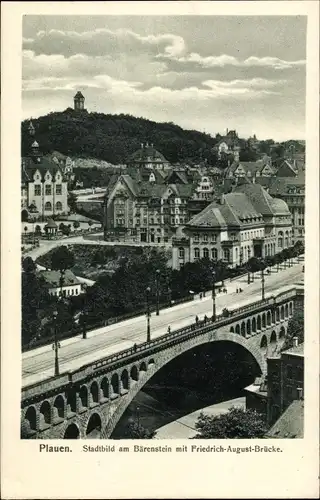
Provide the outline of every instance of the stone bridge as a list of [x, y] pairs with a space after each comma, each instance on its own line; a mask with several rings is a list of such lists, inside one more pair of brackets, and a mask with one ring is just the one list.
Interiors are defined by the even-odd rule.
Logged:
[[228, 317], [218, 316], [214, 324], [210, 321], [194, 324], [132, 348], [107, 357], [75, 370], [23, 388], [21, 402], [21, 437], [28, 439], [62, 439], [109, 438], [122, 415], [135, 396], [155, 373], [179, 355], [198, 346], [211, 342], [228, 341], [239, 344], [253, 355], [262, 373], [266, 373], [266, 358], [275, 354], [279, 348], [286, 333], [287, 324], [295, 309], [303, 307], [304, 290], [294, 287], [270, 298], [233, 310]]

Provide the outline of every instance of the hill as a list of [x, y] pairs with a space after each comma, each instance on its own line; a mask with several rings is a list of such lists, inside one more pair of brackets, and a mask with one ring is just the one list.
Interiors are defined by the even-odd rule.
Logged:
[[[172, 123], [158, 123], [142, 118], [138, 118], [124, 114], [116, 115], [97, 113], [77, 112], [69, 108], [62, 112], [55, 112], [32, 120], [36, 131], [36, 138], [43, 152], [48, 153], [56, 150], [66, 155], [87, 158], [97, 158], [115, 164], [123, 164], [131, 153], [139, 149], [142, 142], [153, 143], [155, 148], [162, 152], [167, 159], [172, 163], [202, 158], [207, 160], [209, 164], [215, 164], [217, 160], [216, 154], [211, 150], [218, 140], [209, 135], [193, 130], [185, 130]], [[30, 144], [30, 137], [28, 133], [28, 121], [23, 121], [22, 126], [22, 155], [26, 154], [29, 150]]]

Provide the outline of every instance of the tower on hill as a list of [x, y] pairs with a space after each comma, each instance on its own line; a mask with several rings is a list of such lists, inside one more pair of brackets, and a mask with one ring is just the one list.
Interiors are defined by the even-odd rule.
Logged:
[[84, 103], [85, 99], [83, 95], [79, 90], [74, 97], [74, 110], [77, 111], [81, 111], [85, 109], [84, 107]]

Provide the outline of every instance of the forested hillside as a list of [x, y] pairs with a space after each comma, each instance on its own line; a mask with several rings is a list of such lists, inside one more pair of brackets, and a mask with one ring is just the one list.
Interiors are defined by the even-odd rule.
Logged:
[[[155, 148], [162, 152], [167, 159], [171, 162], [185, 161], [202, 158], [207, 160], [209, 164], [216, 164], [216, 154], [211, 150], [217, 140], [209, 135], [193, 130], [185, 130], [172, 123], [158, 123], [145, 119], [122, 114], [118, 115], [106, 115], [101, 113], [75, 112], [70, 108], [62, 112], [57, 112], [32, 120], [36, 131], [35, 136], [43, 152], [47, 153], [55, 150], [71, 156], [98, 158], [114, 164], [123, 164], [131, 153], [137, 150], [142, 142], [153, 143]], [[30, 146], [30, 137], [28, 133], [28, 121], [23, 121], [22, 126], [22, 154], [26, 154]]]

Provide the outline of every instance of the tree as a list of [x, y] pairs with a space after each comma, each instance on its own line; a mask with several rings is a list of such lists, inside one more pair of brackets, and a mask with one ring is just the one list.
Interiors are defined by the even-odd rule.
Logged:
[[22, 264], [23, 269], [25, 273], [33, 273], [35, 272], [37, 267], [35, 263], [32, 258], [28, 256], [29, 257], [24, 258]]
[[281, 352], [282, 351], [286, 350], [294, 346], [293, 338], [297, 338], [299, 344], [304, 342], [304, 313], [300, 310], [296, 310], [293, 315], [290, 319], [288, 323], [288, 327], [284, 342], [281, 348]]
[[61, 228], [61, 230], [62, 234], [68, 236], [69, 236], [71, 232], [71, 228], [69, 226], [65, 225]]
[[41, 234], [41, 226], [37, 224], [35, 227], [35, 233], [39, 235]]
[[70, 209], [71, 212], [75, 212], [76, 210], [77, 205], [76, 204], [77, 200], [77, 196], [72, 192], [69, 192], [68, 195], [68, 205]]
[[138, 423], [136, 422], [130, 422], [125, 430], [123, 438], [130, 439], [152, 439], [156, 436], [156, 431], [151, 431], [147, 429]]
[[78, 221], [74, 221], [73, 224], [74, 228], [76, 229], [80, 227], [80, 222]]
[[59, 247], [55, 249], [52, 253], [51, 258], [51, 268], [54, 270], [64, 271], [73, 267], [75, 262], [74, 258], [74, 254], [65, 246], [59, 246]]
[[65, 225], [62, 221], [59, 226], [59, 229], [62, 233], [63, 231], [63, 230], [65, 226]]
[[233, 407], [226, 413], [215, 416], [211, 416], [201, 413], [195, 426], [198, 433], [195, 437], [197, 439], [229, 439], [252, 438], [262, 438], [268, 430], [262, 416], [255, 411], [250, 409], [246, 410], [241, 408]]

